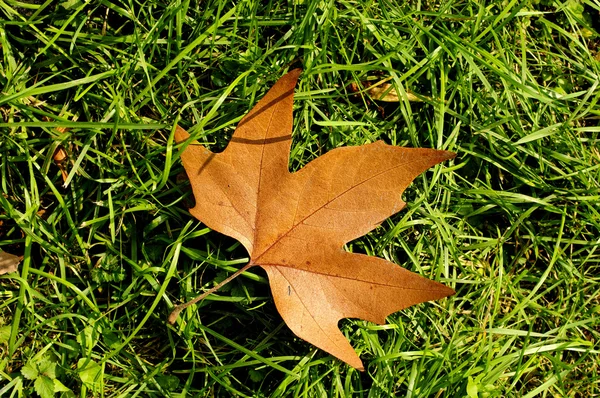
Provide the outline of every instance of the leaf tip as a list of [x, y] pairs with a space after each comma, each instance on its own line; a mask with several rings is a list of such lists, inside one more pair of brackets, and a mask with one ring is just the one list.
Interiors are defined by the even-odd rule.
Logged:
[[442, 285], [444, 288], [441, 293], [443, 295], [441, 298], [449, 297], [455, 295], [456, 293], [456, 291], [455, 290], [444, 285]]
[[435, 281], [429, 280], [429, 281], [432, 285], [430, 291], [434, 293], [434, 297], [427, 300], [428, 301], [433, 300], [437, 300], [448, 297], [452, 296], [457, 293], [456, 292], [455, 290], [449, 287], [442, 283]]
[[280, 82], [280, 81], [286, 86], [288, 86], [295, 87], [298, 79], [303, 69], [299, 68], [295, 68], [290, 71], [279, 80], [276, 84]]
[[457, 155], [457, 153], [449, 151], [441, 150], [439, 151], [442, 158], [442, 160], [449, 160], [455, 158]]
[[296, 78], [301, 74], [302, 70], [302, 68], [296, 68], [289, 71], [288, 74], [289, 75]]
[[350, 357], [346, 358], [338, 358], [340, 359], [355, 369], [361, 372], [364, 372], [365, 370], [363, 363], [356, 353], [352, 349], [352, 353]]
[[175, 130], [175, 134], [174, 136], [176, 143], [180, 143], [186, 140], [190, 137], [190, 134], [184, 129], [178, 125], [177, 125]]

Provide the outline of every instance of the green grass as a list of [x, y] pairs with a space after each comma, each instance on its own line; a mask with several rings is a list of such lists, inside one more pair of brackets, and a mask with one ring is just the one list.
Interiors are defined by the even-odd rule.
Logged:
[[[419, 397], [600, 397], [600, 4], [597, 0], [476, 2], [451, 0], [442, 2], [350, 1], [150, 1], [0, 1], [0, 250], [24, 256], [17, 273], [0, 276], [0, 396], [35, 396], [35, 391], [57, 396], [150, 397], [178, 396]], [[297, 89], [291, 168], [295, 170], [332, 148], [381, 140], [398, 145], [430, 147], [455, 151], [458, 157], [419, 176], [404, 194], [408, 207], [368, 235], [349, 244], [348, 250], [379, 256], [457, 289], [456, 296], [394, 313], [383, 326], [347, 319], [339, 324], [365, 363], [367, 372], [361, 374], [294, 336], [277, 314], [264, 272], [254, 268], [196, 307], [186, 310], [174, 327], [165, 322], [171, 308], [219, 282], [249, 260], [239, 243], [212, 231], [190, 216], [188, 209], [193, 200], [186, 181], [176, 177], [183, 171], [172, 133], [177, 122], [215, 150], [224, 149], [238, 121], [286, 70], [300, 66], [304, 69]], [[398, 103], [379, 103], [349, 89], [351, 83], [389, 78], [403, 99]], [[61, 146], [67, 153], [65, 182], [52, 154]], [[422, 99], [409, 102], [407, 92]]]

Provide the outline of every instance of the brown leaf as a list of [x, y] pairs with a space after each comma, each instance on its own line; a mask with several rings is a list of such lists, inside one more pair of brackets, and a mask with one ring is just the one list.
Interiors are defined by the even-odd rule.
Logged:
[[[348, 317], [356, 317], [383, 324], [387, 315], [417, 303], [442, 298], [455, 293], [452, 289], [408, 271], [383, 259], [343, 251], [344, 244], [371, 231], [384, 220], [405, 207], [400, 195], [415, 177], [435, 164], [454, 157], [454, 153], [430, 149], [393, 147], [380, 142], [362, 146], [337, 148], [311, 162], [298, 172], [290, 173], [288, 167], [293, 118], [292, 113], [294, 87], [301, 71], [296, 69], [283, 76], [265, 96], [240, 122], [227, 148], [221, 153], [215, 154], [194, 141], [187, 146], [181, 157], [192, 187], [197, 205], [189, 211], [209, 227], [239, 240], [249, 252], [251, 260], [246, 267], [258, 265], [266, 270], [276, 305], [285, 322], [295, 334], [360, 370], [364, 370], [362, 362], [337, 326], [339, 320]], [[177, 126], [176, 141], [181, 142], [189, 139], [189, 133]]]
[[20, 261], [21, 261], [20, 257], [3, 251], [0, 254], [0, 276], [7, 273], [16, 272], [18, 268], [17, 267]]

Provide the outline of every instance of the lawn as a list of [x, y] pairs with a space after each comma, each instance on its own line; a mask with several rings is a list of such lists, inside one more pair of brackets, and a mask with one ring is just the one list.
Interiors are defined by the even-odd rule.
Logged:
[[[208, 1], [0, 0], [0, 250], [22, 257], [17, 271], [0, 276], [0, 397], [185, 397], [350, 397], [600, 397], [600, 4], [599, 0], [449, 1]], [[380, 257], [457, 290], [455, 296], [414, 306], [389, 316], [384, 326], [357, 319], [344, 319], [339, 326], [366, 365], [361, 373], [293, 335], [275, 308], [266, 273], [256, 266], [183, 313], [173, 326], [166, 321], [171, 309], [218, 284], [249, 261], [247, 252], [237, 241], [211, 230], [188, 213], [194, 201], [173, 135], [177, 123], [214, 151], [224, 150], [238, 122], [281, 76], [296, 66], [304, 69], [296, 89], [290, 170], [297, 170], [331, 149], [380, 141], [395, 145], [456, 151], [457, 157], [425, 171], [403, 194], [407, 207], [346, 247], [348, 251]], [[368, 89], [379, 82], [396, 91], [397, 101], [381, 101]]]

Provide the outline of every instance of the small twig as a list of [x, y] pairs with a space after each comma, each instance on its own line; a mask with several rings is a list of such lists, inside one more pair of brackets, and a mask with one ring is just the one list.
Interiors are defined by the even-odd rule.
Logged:
[[212, 288], [202, 294], [191, 300], [183, 304], [178, 305], [173, 309], [168, 318], [168, 322], [171, 324], [174, 324], [178, 317], [181, 311], [194, 304], [202, 300], [228, 283], [247, 270], [256, 264], [250, 262], [230, 276]]

